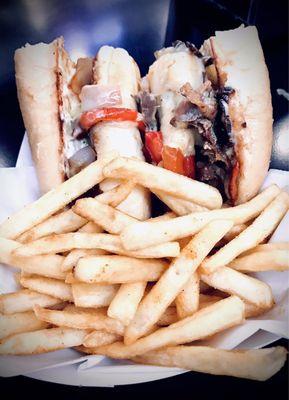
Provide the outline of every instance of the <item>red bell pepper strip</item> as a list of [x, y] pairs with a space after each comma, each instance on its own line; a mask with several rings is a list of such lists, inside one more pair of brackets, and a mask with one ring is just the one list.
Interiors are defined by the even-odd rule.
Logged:
[[185, 156], [183, 162], [184, 175], [193, 179], [195, 179], [195, 159], [194, 155], [190, 155], [192, 156]]
[[94, 125], [102, 121], [127, 121], [140, 122], [138, 116], [139, 118], [138, 112], [135, 110], [124, 108], [120, 108], [112, 107], [110, 108], [104, 108], [94, 109], [86, 112], [81, 115], [80, 120], [80, 125], [83, 129], [88, 130]]
[[164, 145], [162, 154], [163, 160], [163, 167], [166, 169], [170, 170], [179, 174], [184, 175], [184, 157], [182, 152], [179, 148], [175, 148], [167, 146], [165, 146]]
[[195, 178], [195, 159], [193, 155], [189, 156], [184, 156], [182, 152], [179, 148], [173, 148], [168, 146], [164, 146], [162, 154], [163, 158], [163, 167], [174, 172], [184, 175], [193, 179]]
[[138, 128], [141, 132], [145, 132], [146, 130], [146, 126], [143, 120], [137, 120], [138, 124]]
[[156, 164], [158, 164], [162, 159], [163, 142], [162, 133], [159, 131], [147, 131], [145, 134], [145, 147], [147, 150], [149, 154], [152, 161]]

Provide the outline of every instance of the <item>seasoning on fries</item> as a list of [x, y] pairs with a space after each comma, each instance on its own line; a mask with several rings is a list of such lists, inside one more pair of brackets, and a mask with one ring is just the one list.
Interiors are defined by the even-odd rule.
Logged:
[[157, 348], [172, 345], [188, 343], [205, 338], [230, 327], [235, 326], [243, 322], [244, 316], [244, 304], [237, 296], [232, 296], [227, 298], [196, 312], [193, 316], [188, 317], [173, 324], [165, 328], [160, 329], [146, 336], [135, 341], [134, 343], [127, 345], [121, 342], [117, 342], [106, 346], [102, 346], [98, 348], [98, 354], [100, 354], [119, 359], [125, 359], [140, 355]]
[[83, 308], [93, 308], [108, 307], [111, 303], [113, 299], [118, 291], [120, 285], [89, 284], [91, 283], [76, 282], [78, 283], [72, 283], [71, 287], [73, 299], [75, 306]]
[[50, 278], [43, 277], [35, 275], [29, 276], [21, 275], [20, 280], [20, 284], [24, 287], [31, 290], [36, 291], [43, 294], [56, 297], [64, 301], [72, 301], [73, 299], [71, 290], [71, 286], [62, 281]]
[[164, 261], [151, 259], [134, 259], [129, 257], [113, 255], [108, 255], [106, 256], [84, 257], [79, 260], [74, 272], [75, 278], [80, 281], [90, 283], [101, 283], [101, 282], [113, 284], [118, 283], [130, 283], [139, 281], [144, 282], [155, 281], [159, 279], [168, 266], [168, 263]]
[[172, 367], [176, 367], [199, 372], [203, 372], [215, 375], [227, 375], [242, 378], [264, 381], [271, 377], [282, 368], [286, 360], [287, 354], [286, 349], [282, 347], [276, 347], [254, 350], [235, 350], [231, 351], [199, 346], [176, 346], [149, 352], [141, 356], [132, 358], [137, 363]]
[[254, 198], [246, 203], [234, 207], [215, 210], [208, 212], [193, 213], [185, 216], [175, 218], [170, 221], [166, 221], [156, 222], [153, 226], [150, 221], [138, 222], [128, 227], [122, 232], [121, 237], [124, 247], [129, 250], [134, 250], [144, 248], [149, 246], [174, 240], [190, 236], [195, 234], [199, 231], [208, 223], [213, 220], [220, 219], [227, 219], [231, 220], [236, 224], [246, 223], [261, 213], [273, 200], [281, 191], [275, 184], [266, 189]]
[[[96, 354], [148, 364], [176, 367], [209, 373], [261, 380], [267, 379], [279, 370], [285, 362], [286, 352], [283, 348], [241, 351], [229, 351], [194, 345], [197, 341], [244, 323], [245, 319], [257, 317], [275, 306], [270, 286], [246, 273], [262, 271], [284, 271], [289, 269], [289, 243], [263, 243], [275, 230], [288, 209], [288, 195], [275, 185], [271, 185], [246, 203], [231, 207], [222, 204], [220, 194], [212, 187], [156, 166], [135, 159], [111, 157], [105, 160], [96, 162], [8, 219], [0, 225], [0, 262], [20, 268], [21, 273], [18, 279], [22, 288], [16, 293], [0, 294], [0, 354], [31, 355], [72, 347], [87, 354]], [[122, 204], [135, 189], [136, 184], [150, 189], [172, 210], [143, 222], [124, 212]], [[105, 178], [118, 178], [117, 185], [95, 197], [78, 197]], [[75, 203], [64, 209], [74, 199]]]
[[22, 289], [14, 293], [0, 294], [0, 312], [4, 314], [9, 314], [20, 313], [32, 310], [35, 305], [39, 305], [43, 307], [49, 307], [54, 306], [62, 302], [61, 300], [55, 297], [34, 291], [26, 289]]
[[232, 226], [232, 221], [213, 221], [204, 228], [200, 233], [195, 236], [174, 260], [160, 278], [157, 283], [143, 300], [140, 304], [134, 318], [126, 330], [124, 339], [126, 344], [131, 343], [146, 333], [158, 320], [166, 309], [182, 290], [202, 261], [214, 246]]
[[122, 242], [119, 236], [105, 233], [96, 234], [90, 233], [76, 232], [57, 235], [51, 235], [23, 245], [18, 247], [13, 251], [16, 256], [28, 257], [41, 254], [50, 254], [64, 252], [76, 249], [101, 249], [113, 253], [140, 258], [153, 258], [176, 257], [179, 253], [180, 248], [178, 242], [168, 242], [160, 245], [147, 247], [147, 248], [136, 251], [128, 251], [122, 246]]
[[130, 179], [139, 184], [150, 189], [160, 190], [177, 197], [194, 202], [199, 205], [207, 207], [211, 209], [220, 208], [222, 204], [222, 199], [220, 193], [213, 187], [191, 179], [168, 170], [151, 165], [135, 159], [123, 158], [119, 158], [109, 163], [104, 167], [103, 172], [106, 178]]
[[53, 328], [51, 329], [44, 329], [31, 332], [24, 332], [5, 338], [0, 344], [0, 354], [6, 355], [10, 354], [15, 355], [28, 355], [45, 353], [49, 352], [81, 345], [89, 331], [79, 329], [59, 328]]
[[124, 326], [120, 321], [111, 318], [106, 315], [106, 310], [104, 309], [92, 310], [94, 309], [78, 309], [72, 306], [63, 310], [51, 310], [42, 308], [36, 305], [34, 309], [36, 317], [39, 319], [57, 326], [63, 326], [71, 328], [80, 329], [103, 330], [120, 335], [123, 335], [124, 331]]
[[27, 311], [23, 312], [5, 315], [0, 315], [0, 340], [2, 340], [6, 337], [20, 333], [34, 331], [47, 328], [49, 324], [45, 322], [38, 319], [35, 315], [33, 311]]

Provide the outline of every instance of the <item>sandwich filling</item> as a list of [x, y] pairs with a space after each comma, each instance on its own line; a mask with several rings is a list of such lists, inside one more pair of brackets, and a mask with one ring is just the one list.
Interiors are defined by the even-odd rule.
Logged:
[[[90, 141], [89, 130], [97, 124], [104, 122], [122, 122], [133, 123], [143, 133], [144, 151], [148, 160], [165, 168], [203, 182], [218, 188], [225, 200], [233, 201], [237, 196], [237, 183], [239, 167], [236, 157], [228, 104], [230, 98], [234, 93], [234, 89], [221, 84], [212, 57], [203, 55], [192, 43], [176, 41], [171, 47], [160, 50], [156, 54], [157, 59], [150, 69], [147, 77], [143, 79], [141, 90], [135, 98], [122, 99], [123, 92], [121, 85], [125, 83], [113, 84], [103, 79], [96, 84], [92, 84], [92, 63], [88, 61], [77, 62], [76, 68], [64, 52], [59, 53], [59, 84], [61, 88], [60, 117], [62, 125], [64, 152], [64, 167], [66, 175], [70, 177], [95, 160], [95, 140]], [[138, 110], [129, 106], [137, 100]]]
[[57, 79], [59, 99], [59, 118], [61, 127], [63, 148], [63, 166], [64, 172], [67, 177], [73, 176], [96, 159], [96, 155], [94, 147], [93, 137], [91, 141], [90, 129], [97, 124], [105, 121], [110, 122], [130, 121], [140, 128], [143, 128], [142, 117], [136, 110], [122, 107], [122, 95], [120, 85], [112, 85], [108, 83], [103, 83], [92, 84], [93, 80], [93, 60], [89, 58], [83, 58], [78, 60], [76, 65], [70, 60], [61, 43], [61, 47], [57, 54]]
[[[146, 148], [152, 161], [166, 168], [214, 186], [219, 189], [225, 200], [233, 200], [237, 197], [236, 186], [236, 180], [238, 176], [238, 164], [236, 157], [232, 132], [232, 125], [229, 114], [229, 99], [235, 93], [233, 88], [220, 85], [212, 57], [203, 55], [192, 43], [176, 41], [172, 47], [162, 50], [156, 54], [157, 60], [150, 68], [148, 76], [150, 94], [143, 91], [140, 95], [140, 103], [146, 125]], [[188, 67], [194, 78], [190, 76], [188, 71], [183, 73]], [[190, 59], [190, 63], [184, 64], [185, 59]]]
[[[61, 42], [57, 52], [57, 65], [58, 67], [56, 72], [57, 76], [58, 93], [59, 115], [59, 119], [62, 136], [63, 149], [62, 152], [62, 163], [65, 175], [69, 178], [75, 174], [95, 160], [95, 154], [89, 142], [88, 138], [81, 134], [76, 135], [76, 132], [80, 133], [78, 122], [79, 117], [81, 113], [81, 103], [79, 98], [79, 94], [81, 89], [80, 84], [85, 84], [89, 79], [89, 70], [87, 67], [87, 59], [80, 59], [76, 65], [72, 62], [63, 47]], [[86, 80], [83, 75], [84, 69], [86, 72]], [[81, 76], [82, 80], [78, 77]]]

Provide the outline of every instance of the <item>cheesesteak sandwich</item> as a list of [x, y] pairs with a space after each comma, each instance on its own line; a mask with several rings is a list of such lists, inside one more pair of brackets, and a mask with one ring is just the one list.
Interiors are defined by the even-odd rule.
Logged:
[[73, 120], [80, 114], [80, 102], [78, 96], [68, 87], [69, 83], [77, 69], [64, 49], [63, 38], [59, 38], [48, 44], [41, 43], [36, 45], [28, 45], [15, 51], [15, 68], [18, 97], [25, 127], [27, 131], [32, 155], [36, 168], [41, 191], [46, 192], [61, 183], [69, 173], [68, 159], [78, 150], [86, 145], [81, 141], [73, 140]]
[[199, 51], [192, 43], [176, 41], [173, 46], [156, 52], [156, 60], [150, 68], [145, 82], [146, 86], [140, 94], [140, 100], [147, 128], [146, 137], [146, 148], [152, 161], [166, 168], [217, 187], [225, 199], [234, 204], [240, 204], [252, 198], [259, 190], [267, 173], [270, 159], [272, 143], [272, 110], [269, 77], [256, 27], [241, 27], [234, 30], [219, 32], [205, 42]]
[[[32, 156], [36, 167], [41, 190], [44, 193], [78, 172], [97, 158], [101, 159], [111, 154], [134, 157], [144, 160], [140, 135], [138, 126], [141, 122], [134, 97], [139, 91], [140, 77], [138, 66], [125, 50], [106, 46], [102, 47], [94, 60], [89, 58], [79, 59], [76, 64], [72, 62], [64, 48], [63, 38], [59, 38], [48, 44], [27, 45], [15, 51], [16, 81], [19, 101], [32, 152]], [[150, 214], [149, 193], [143, 188], [136, 187], [124, 202], [118, 208], [137, 219], [147, 219]], [[117, 182], [102, 182], [101, 189], [105, 191], [115, 186]]]
[[[156, 59], [140, 86], [140, 76], [138, 66], [125, 50], [106, 46], [100, 49], [95, 59], [79, 59], [76, 64], [71, 61], [63, 46], [63, 39], [59, 38], [49, 44], [27, 45], [15, 52], [16, 80], [20, 105], [42, 191], [46, 192], [90, 163], [97, 157], [102, 158], [112, 153], [144, 160], [140, 131], [145, 131], [143, 137], [147, 158], [155, 164], [216, 187], [222, 193], [224, 200], [234, 204], [240, 204], [252, 198], [258, 191], [268, 170], [272, 143], [272, 111], [269, 78], [256, 28], [242, 26], [235, 30], [219, 32], [205, 42], [199, 51], [192, 43], [176, 41], [172, 46], [156, 52]], [[139, 219], [146, 219], [149, 215], [149, 202], [147, 192], [137, 186], [119, 208], [123, 211]], [[101, 189], [105, 191], [116, 185], [116, 181], [107, 180], [101, 184]]]

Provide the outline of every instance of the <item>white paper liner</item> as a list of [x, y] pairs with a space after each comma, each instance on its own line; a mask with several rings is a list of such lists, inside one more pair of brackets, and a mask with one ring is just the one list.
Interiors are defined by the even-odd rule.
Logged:
[[[156, 380], [177, 375], [186, 371], [176, 368], [170, 368], [136, 365], [126, 361], [118, 361], [100, 356], [84, 356], [72, 349], [69, 349], [35, 356], [0, 356], [0, 376], [15, 376], [20, 374], [48, 381], [73, 385], [113, 387], [115, 385], [131, 384]], [[269, 284], [272, 288], [276, 304], [274, 308], [264, 315], [247, 321], [242, 325], [233, 328], [214, 336], [211, 340], [201, 342], [225, 349], [240, 348], [260, 348], [282, 337], [288, 337], [288, 308], [289, 272], [266, 272], [255, 275]], [[1, 189], [0, 208], [0, 222], [27, 204], [38, 198], [39, 194], [38, 186], [26, 135], [25, 135], [18, 157], [16, 168], [0, 168], [0, 185]], [[0, 265], [0, 293], [13, 292], [17, 286], [13, 278], [13, 269], [6, 266]], [[289, 186], [289, 172], [270, 169], [264, 187], [272, 183], [276, 183], [281, 187]], [[289, 214], [287, 214], [272, 237], [270, 242], [283, 241], [288, 241]]]

